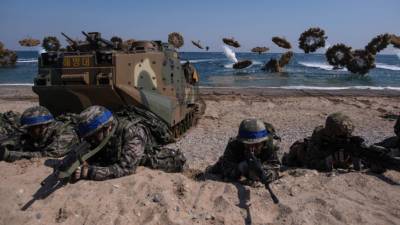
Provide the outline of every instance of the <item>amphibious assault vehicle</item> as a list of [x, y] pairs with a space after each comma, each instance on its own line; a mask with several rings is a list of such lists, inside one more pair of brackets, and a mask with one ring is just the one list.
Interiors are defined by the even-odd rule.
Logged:
[[101, 105], [116, 111], [132, 105], [151, 111], [169, 126], [176, 138], [195, 124], [201, 110], [198, 92], [198, 85], [199, 77], [197, 71], [189, 62], [181, 64], [177, 51], [170, 44], [159, 41], [135, 41], [129, 46], [120, 47], [120, 43], [115, 43], [101, 38], [101, 34], [97, 32], [83, 33], [86, 37], [86, 41], [76, 41], [63, 34], [70, 45], [65, 49], [53, 49], [39, 55], [39, 69], [38, 74], [34, 81], [33, 91], [39, 95], [40, 105], [47, 107], [50, 111], [56, 115], [67, 112], [78, 113], [90, 105]]

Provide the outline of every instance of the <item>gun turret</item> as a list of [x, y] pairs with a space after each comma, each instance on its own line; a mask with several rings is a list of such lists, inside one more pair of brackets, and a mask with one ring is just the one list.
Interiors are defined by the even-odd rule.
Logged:
[[78, 43], [74, 40], [65, 34], [66, 33], [61, 32], [62, 35], [66, 38], [68, 42], [70, 42], [72, 48], [76, 50], [78, 50]]
[[100, 46], [99, 47], [99, 42], [100, 42], [106, 45], [107, 48], [114, 48], [114, 44], [112, 42], [105, 39], [101, 38], [101, 34], [98, 32], [91, 32], [87, 33], [83, 31], [82, 30], [82, 34], [86, 37], [88, 42], [97, 50]]

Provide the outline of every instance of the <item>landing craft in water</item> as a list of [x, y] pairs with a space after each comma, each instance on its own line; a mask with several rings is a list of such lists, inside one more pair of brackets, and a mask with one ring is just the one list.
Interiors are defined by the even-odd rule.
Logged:
[[345, 67], [349, 62], [351, 58], [351, 50], [352, 48], [347, 46], [343, 44], [336, 44], [328, 48], [328, 49], [325, 54], [327, 60], [330, 65], [334, 66], [334, 69], [337, 69]]
[[346, 64], [347, 68], [350, 72], [358, 74], [363, 75], [369, 72], [369, 70], [375, 68], [375, 56], [369, 52], [361, 49], [362, 50], [356, 50], [352, 52], [351, 53], [351, 57], [347, 65]]
[[390, 41], [390, 43], [394, 46], [392, 47], [399, 48], [400, 50], [400, 36], [395, 36], [397, 35], [392, 34]]
[[46, 43], [47, 52], [40, 55], [38, 62], [38, 74], [34, 81], [33, 91], [39, 95], [39, 103], [47, 108], [55, 115], [68, 112], [78, 113], [89, 106], [94, 105], [101, 105], [115, 111], [131, 106], [135, 106], [152, 113], [156, 115], [160, 122], [168, 127], [175, 137], [178, 137], [195, 124], [197, 120], [203, 111], [204, 107], [200, 100], [198, 86], [199, 76], [195, 68], [189, 63], [181, 64], [176, 47], [160, 41], [136, 41], [126, 50], [118, 50], [111, 41], [101, 38], [101, 34], [97, 32], [83, 33], [86, 37], [85, 45], [77, 45], [75, 50], [61, 52], [54, 38], [48, 37]]
[[318, 27], [314, 27], [316, 28], [310, 28], [302, 33], [299, 38], [299, 48], [304, 50], [305, 53], [310, 53], [315, 52], [318, 48], [325, 47], [325, 41], [327, 38], [325, 35], [325, 31]]
[[386, 48], [390, 43], [391, 37], [391, 35], [387, 33], [383, 34], [382, 34], [375, 37], [365, 46], [365, 50], [371, 53], [371, 54], [375, 55]]
[[252, 52], [260, 54], [264, 52], [266, 52], [270, 49], [266, 47], [255, 47], [251, 49]]
[[251, 64], [252, 66], [252, 61], [248, 60], [243, 60], [238, 62], [234, 64], [233, 65], [233, 69], [243, 69], [249, 67]]
[[168, 43], [178, 49], [184, 45], [184, 41], [183, 37], [180, 33], [176, 32], [173, 32], [168, 35]]
[[261, 69], [265, 71], [273, 73], [277, 73], [282, 72], [284, 67], [289, 63], [294, 54], [290, 51], [287, 52], [283, 54], [282, 55], [279, 60], [278, 60], [274, 58], [270, 59]]
[[289, 41], [288, 41], [284, 38], [275, 36], [275, 37], [272, 38], [272, 42], [273, 42], [277, 45], [282, 48], [289, 49], [291, 48], [291, 45]]
[[239, 42], [235, 40], [234, 40], [233, 36], [232, 38], [223, 38], [222, 40], [224, 44], [225, 42], [225, 44], [233, 47], [238, 48], [241, 46]]
[[204, 49], [202, 45], [200, 44], [200, 40], [199, 40], [196, 42], [192, 40], [192, 42], [191, 40], [192, 44], [200, 49]]
[[40, 44], [40, 40], [35, 39], [31, 38], [26, 38], [21, 40], [20, 39], [19, 43], [21, 46], [26, 47], [32, 47], [36, 46]]
[[17, 60], [17, 56], [16, 52], [8, 49], [5, 49], [3, 44], [4, 43], [0, 42], [0, 67], [6, 67], [13, 66], [15, 65]]

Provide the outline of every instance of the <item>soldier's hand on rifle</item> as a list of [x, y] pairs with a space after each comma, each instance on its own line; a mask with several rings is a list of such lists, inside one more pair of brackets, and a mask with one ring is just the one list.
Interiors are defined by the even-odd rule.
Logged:
[[83, 164], [76, 169], [72, 177], [72, 182], [76, 182], [81, 179], [86, 179], [88, 176], [88, 168], [89, 166], [87, 162], [84, 162]]
[[341, 150], [337, 151], [330, 155], [325, 158], [325, 161], [326, 167], [329, 171], [335, 168], [343, 168], [347, 167], [350, 163], [351, 162], [351, 158], [343, 149], [339, 149]]

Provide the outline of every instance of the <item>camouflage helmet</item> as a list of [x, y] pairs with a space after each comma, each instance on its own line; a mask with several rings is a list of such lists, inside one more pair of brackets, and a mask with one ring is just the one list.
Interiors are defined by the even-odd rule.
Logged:
[[341, 113], [332, 113], [327, 117], [325, 125], [325, 129], [329, 135], [338, 136], [349, 136], [354, 130], [354, 126], [350, 118], [347, 116]]
[[54, 117], [53, 116], [48, 109], [42, 106], [35, 106], [29, 108], [25, 110], [21, 116], [20, 121], [21, 127], [25, 128], [34, 126], [39, 125], [46, 124], [50, 123], [54, 121]]
[[394, 127], [394, 131], [397, 136], [400, 137], [400, 115], [397, 119], [396, 123]]
[[246, 144], [252, 144], [259, 143], [265, 141], [269, 138], [269, 133], [263, 121], [256, 119], [244, 119], [240, 124], [237, 139], [239, 141]]
[[105, 126], [114, 120], [113, 114], [106, 108], [102, 106], [98, 106], [97, 105], [93, 106], [90, 106], [80, 113], [78, 120], [77, 132], [79, 136], [79, 137], [83, 138], [87, 137], [91, 135]]

